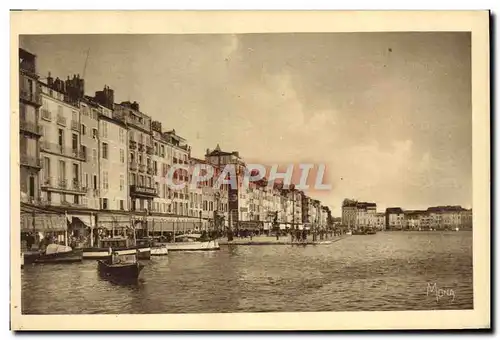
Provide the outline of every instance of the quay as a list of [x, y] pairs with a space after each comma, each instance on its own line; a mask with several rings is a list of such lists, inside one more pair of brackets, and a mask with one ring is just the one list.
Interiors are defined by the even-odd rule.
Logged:
[[286, 236], [282, 236], [278, 239], [274, 236], [258, 236], [243, 238], [236, 238], [231, 241], [228, 241], [227, 237], [222, 238], [218, 240], [219, 245], [249, 245], [253, 246], [270, 245], [313, 245], [328, 244], [336, 242], [350, 236], [348, 235], [343, 235], [316, 241], [308, 240], [304, 242], [292, 242], [290, 234]]

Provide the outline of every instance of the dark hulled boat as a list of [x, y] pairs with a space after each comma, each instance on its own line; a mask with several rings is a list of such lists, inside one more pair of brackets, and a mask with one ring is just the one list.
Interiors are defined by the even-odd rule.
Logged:
[[140, 273], [144, 267], [144, 265], [138, 262], [136, 255], [118, 255], [115, 251], [115, 253], [104, 260], [98, 260], [98, 269], [99, 273], [105, 277], [109, 277], [113, 279], [129, 281], [138, 279]]

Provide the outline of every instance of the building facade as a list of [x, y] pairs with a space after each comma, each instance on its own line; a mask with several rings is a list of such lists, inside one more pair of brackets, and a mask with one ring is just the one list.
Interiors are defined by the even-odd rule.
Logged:
[[40, 199], [39, 182], [39, 173], [42, 165], [39, 154], [39, 143], [42, 133], [39, 123], [39, 109], [42, 104], [36, 66], [36, 56], [22, 49], [19, 49], [19, 118], [20, 174], [20, 180], [21, 200], [27, 202], [35, 202]]
[[393, 230], [402, 230], [404, 227], [405, 223], [403, 210], [399, 207], [392, 207], [386, 209], [386, 229]]
[[151, 118], [140, 111], [139, 103], [135, 102], [132, 103], [128, 101], [114, 105], [114, 113], [115, 117], [122, 117], [128, 128], [128, 170], [129, 178], [128, 182], [129, 186], [129, 202], [131, 211], [147, 213], [153, 210], [153, 200], [157, 195], [157, 191], [155, 186], [153, 177], [152, 156], [153, 151], [151, 127]]
[[82, 182], [82, 165], [86, 160], [86, 156], [81, 147], [79, 95], [75, 95], [75, 91], [81, 95], [84, 90], [83, 80], [76, 77], [63, 81], [58, 78], [54, 79], [49, 76], [47, 80], [47, 84], [41, 83], [42, 111], [40, 123], [44, 135], [40, 140], [40, 149], [43, 162], [43, 168], [41, 174], [41, 190], [42, 200], [49, 205], [72, 207], [82, 207], [87, 191]]

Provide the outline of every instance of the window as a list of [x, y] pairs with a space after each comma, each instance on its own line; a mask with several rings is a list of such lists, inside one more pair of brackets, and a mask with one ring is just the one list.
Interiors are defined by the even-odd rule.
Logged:
[[92, 149], [92, 160], [94, 164], [97, 164], [97, 151], [96, 149]]
[[58, 111], [57, 109], [58, 113], [58, 116], [62, 116], [63, 114], [63, 107], [60, 105], [58, 105]]
[[130, 177], [131, 181], [131, 185], [136, 185], [136, 174], [134, 174], [132, 173]]
[[104, 159], [108, 159], [108, 144], [106, 143], [102, 143], [102, 158]]
[[88, 173], [85, 173], [85, 181], [84, 185], [85, 183], [85, 188], [89, 188], [89, 180]]
[[83, 124], [81, 124], [81, 132], [82, 136], [85, 136], [86, 134], [86, 126]]
[[161, 154], [160, 152], [161, 157], [164, 157], [165, 156], [164, 145], [161, 145], [160, 150], [161, 148]]
[[120, 191], [123, 191], [124, 189], [124, 175], [120, 175]]
[[81, 153], [83, 154], [84, 158], [87, 162], [88, 159], [87, 154], [87, 149], [85, 145], [81, 145]]
[[103, 138], [107, 138], [108, 136], [108, 126], [107, 122], [104, 122], [103, 120], [102, 125], [102, 136]]
[[44, 163], [43, 167], [44, 171], [43, 177], [45, 182], [46, 182], [49, 180], [50, 176], [50, 158], [46, 157], [44, 157]]
[[72, 150], [78, 150], [78, 135], [73, 133], [72, 136]]
[[77, 164], [73, 164], [73, 181], [74, 183], [78, 183], [79, 181], [79, 165]]
[[75, 204], [79, 204], [79, 196], [77, 195], [73, 195], [73, 203]]
[[120, 210], [124, 210], [124, 200], [120, 200], [119, 203], [120, 201]]
[[109, 189], [108, 177], [108, 173], [107, 171], [103, 171], [103, 189]]
[[97, 190], [98, 186], [97, 185], [97, 175], [94, 175], [93, 178], [93, 189], [96, 190]]
[[62, 129], [58, 129], [58, 142], [59, 146], [63, 146], [64, 144], [64, 131]]
[[102, 198], [102, 208], [103, 210], [107, 210], [109, 208], [108, 203], [108, 199], [106, 198]]
[[144, 184], [144, 176], [140, 175], [139, 177], [139, 181], [138, 185], [141, 186], [145, 185]]
[[92, 138], [97, 140], [98, 138], [98, 130], [94, 128], [92, 130]]
[[120, 161], [123, 165], [125, 163], [124, 154], [124, 150], [122, 149], [120, 149]]
[[125, 132], [124, 134], [125, 130], [121, 128], [119, 130], [119, 139], [120, 143], [124, 143], [125, 141]]

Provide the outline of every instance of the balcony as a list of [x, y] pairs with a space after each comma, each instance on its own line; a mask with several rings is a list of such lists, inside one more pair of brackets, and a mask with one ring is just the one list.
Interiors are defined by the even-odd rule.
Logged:
[[70, 148], [66, 148], [58, 144], [52, 143], [50, 143], [46, 141], [45, 141], [40, 144], [40, 147], [41, 151], [49, 153], [63, 156], [76, 159], [81, 161], [85, 161], [86, 157], [85, 153], [81, 150], [77, 150]]
[[41, 112], [41, 118], [48, 121], [51, 121], [51, 113], [50, 111], [46, 109], [42, 109]]
[[58, 114], [57, 117], [57, 124], [64, 126], [66, 126], [67, 121], [66, 117], [63, 116]]
[[144, 173], [145, 171], [146, 173], [146, 165], [144, 164], [140, 164], [139, 167], [139, 171]]
[[20, 154], [20, 165], [22, 166], [36, 168], [40, 169], [41, 167], [41, 162], [39, 158], [35, 156], [30, 156], [26, 154]]
[[156, 188], [152, 187], [143, 186], [137, 185], [131, 185], [130, 188], [130, 195], [133, 196], [139, 196], [156, 197], [157, 193]]
[[76, 179], [70, 181], [66, 179], [62, 178], [46, 177], [48, 178], [43, 179], [41, 186], [42, 189], [48, 191], [62, 192], [69, 193], [85, 195], [87, 192], [87, 188], [83, 187], [81, 183]]
[[23, 120], [20, 120], [20, 129], [21, 131], [30, 133], [39, 137], [42, 135], [41, 127], [39, 126], [37, 122], [31, 122]]
[[129, 140], [129, 147], [131, 150], [135, 150], [137, 147], [137, 142], [133, 140]]
[[136, 171], [138, 168], [138, 166], [136, 162], [130, 162], [129, 165], [129, 169], [132, 171]]
[[155, 149], [151, 146], [146, 146], [146, 152], [151, 155], [153, 154], [154, 150]]
[[33, 104], [37, 106], [41, 106], [42, 102], [41, 100], [41, 96], [38, 93], [31, 91], [23, 89], [20, 89], [20, 98], [21, 100], [30, 104]]
[[78, 121], [72, 120], [71, 121], [71, 129], [78, 132], [80, 131], [79, 125]]

